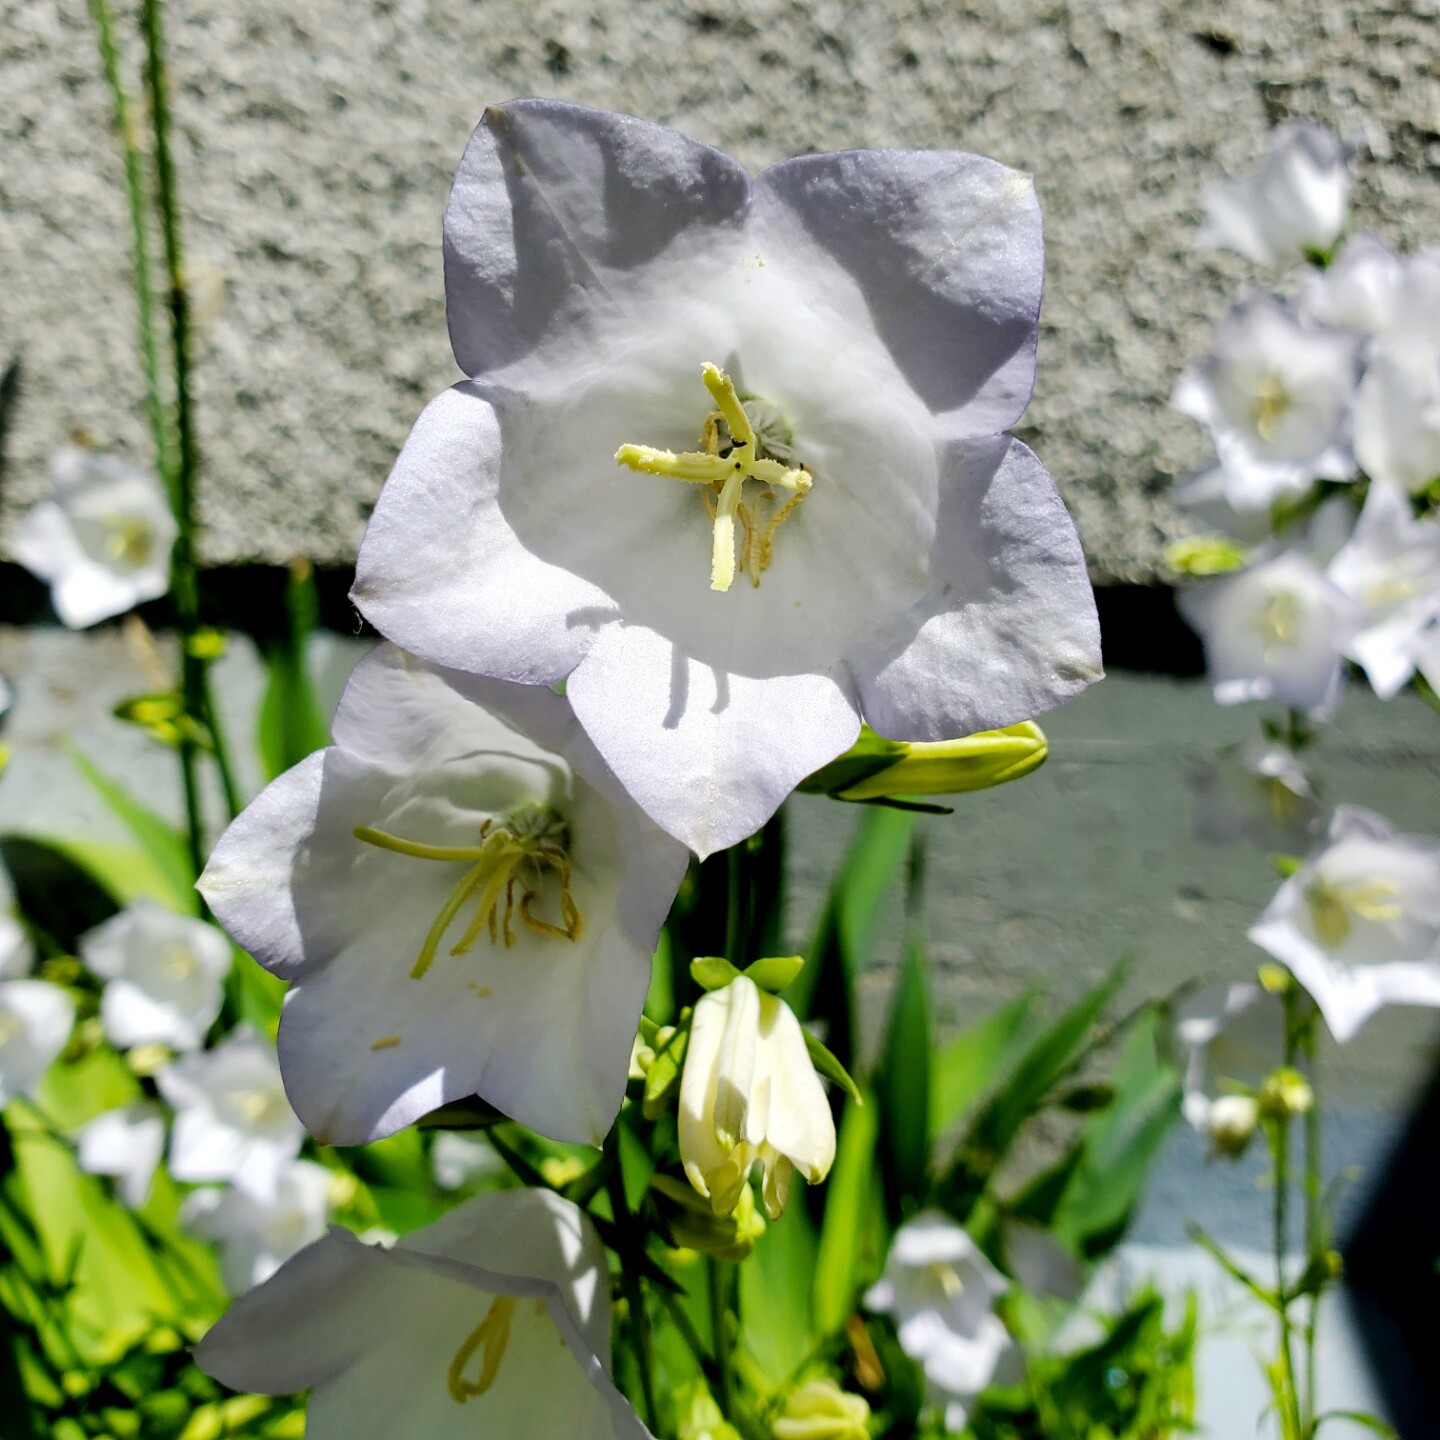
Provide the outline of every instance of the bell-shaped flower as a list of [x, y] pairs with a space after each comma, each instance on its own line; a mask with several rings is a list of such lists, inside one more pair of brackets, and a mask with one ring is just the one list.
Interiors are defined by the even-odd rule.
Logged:
[[1373, 480], [1407, 494], [1421, 492], [1440, 476], [1440, 342], [1427, 365], [1406, 364], [1384, 349], [1374, 356], [1360, 385], [1355, 407], [1355, 448], [1360, 465]]
[[[1176, 1037], [1185, 1054], [1183, 1114], [1194, 1130], [1210, 1139], [1221, 1153], [1235, 1154], [1259, 1120], [1255, 1098], [1267, 1077], [1285, 1062], [1285, 1021], [1282, 999], [1253, 982], [1210, 986], [1183, 1000], [1176, 1016]], [[1249, 1107], [1234, 1106], [1235, 1099], [1250, 1100]], [[1237, 1123], [1242, 1114], [1248, 1114], [1248, 1126]]]
[[1392, 486], [1376, 485], [1371, 488], [1349, 543], [1339, 552], [1328, 568], [1328, 577], [1357, 603], [1363, 617], [1362, 626], [1351, 640], [1346, 654], [1364, 669], [1374, 691], [1383, 699], [1393, 698], [1415, 673], [1417, 645], [1424, 630], [1440, 616], [1440, 520], [1415, 520], [1409, 500]]
[[1319, 806], [1312, 787], [1294, 751], [1279, 742], [1256, 742], [1224, 751], [1213, 761], [1195, 769], [1190, 780], [1196, 799], [1196, 829], [1201, 837], [1214, 843], [1229, 844], [1247, 840], [1270, 852], [1291, 853], [1308, 845], [1318, 820]]
[[67, 1044], [74, 1023], [75, 1005], [69, 994], [44, 980], [14, 979], [0, 981], [0, 1107], [16, 1096], [31, 1096], [42, 1077]]
[[1397, 363], [1419, 374], [1433, 374], [1440, 357], [1440, 325], [1435, 317], [1440, 316], [1440, 247], [1428, 247], [1405, 257], [1404, 272], [1391, 323], [1380, 338], [1379, 348]]
[[34, 953], [33, 946], [24, 927], [13, 915], [0, 911], [0, 981], [23, 978], [30, 974], [34, 964]]
[[480, 1195], [386, 1249], [369, 1247], [338, 1227], [291, 1258], [275, 1275], [239, 1300], [198, 1345], [195, 1362], [207, 1373], [237, 1390], [284, 1395], [311, 1389], [305, 1431], [310, 1440], [446, 1440], [462, 1434], [482, 1440], [532, 1436], [555, 1440], [648, 1440], [648, 1433], [608, 1376], [611, 1330], [606, 1254], [579, 1208], [548, 1191], [528, 1189]]
[[148, 901], [138, 901], [83, 935], [79, 942], [80, 958], [94, 975], [106, 982], [101, 1002], [101, 1018], [107, 1037], [120, 1049], [145, 1044], [164, 1044], [179, 1052], [198, 1049], [219, 1013], [232, 952], [226, 937], [212, 925], [173, 912]]
[[868, 1309], [893, 1316], [901, 1349], [922, 1368], [933, 1403], [944, 1406], [947, 1429], [962, 1430], [970, 1401], [991, 1383], [1006, 1383], [1019, 1369], [1019, 1352], [994, 1307], [996, 1301], [1010, 1286], [960, 1225], [939, 1210], [925, 1210], [903, 1224], [895, 1233], [883, 1276], [864, 1296]]
[[181, 1210], [181, 1223], [197, 1236], [220, 1247], [222, 1274], [231, 1293], [238, 1296], [271, 1277], [288, 1258], [325, 1235], [333, 1178], [332, 1171], [310, 1161], [296, 1160], [283, 1167], [278, 1174], [272, 1195], [261, 1197], [240, 1188], [202, 1187], [186, 1197]]
[[130, 1105], [104, 1112], [86, 1124], [76, 1138], [76, 1159], [80, 1169], [88, 1173], [112, 1178], [124, 1203], [133, 1210], [145, 1205], [153, 1177], [165, 1149], [166, 1117], [160, 1106], [150, 1101], [139, 1101]]
[[1386, 1004], [1440, 1005], [1440, 840], [1398, 833], [1383, 817], [1357, 806], [1337, 808], [1326, 840], [1282, 886], [1249, 933], [1249, 938], [1286, 966], [1313, 997], [1336, 1041], [1348, 1041], [1375, 1010]]
[[489, 109], [460, 163], [444, 226], [450, 341], [467, 380], [422, 414], [381, 495], [360, 552], [354, 601], [382, 633], [432, 662], [514, 681], [566, 684], [578, 720], [644, 810], [703, 856], [747, 837], [803, 778], [851, 746], [863, 719], [896, 740], [940, 740], [1029, 720], [1100, 677], [1098, 627], [1074, 525], [1038, 459], [1002, 431], [1019, 419], [1031, 393], [1042, 271], [1040, 216], [1029, 177], [969, 154], [862, 151], [795, 157], [751, 180], [734, 160], [673, 131], [632, 118], [542, 100]]
[[1350, 188], [1346, 149], [1331, 131], [1313, 122], [1292, 119], [1274, 130], [1261, 168], [1251, 177], [1214, 183], [1205, 192], [1207, 220], [1200, 241], [1214, 248], [1231, 249], [1262, 266], [1283, 268], [1329, 252], [1340, 235], [1348, 213]]
[[113, 455], [70, 444], [58, 450], [49, 465], [53, 496], [32, 506], [20, 522], [10, 543], [13, 557], [49, 585], [58, 617], [70, 628], [84, 628], [166, 593], [169, 583], [170, 551], [178, 530], [162, 486], [154, 476]]
[[763, 1171], [762, 1198], [767, 1215], [776, 1219], [785, 1207], [794, 1169], [813, 1185], [826, 1177], [835, 1157], [836, 1135], [830, 1106], [808, 1051], [801, 1025], [788, 1004], [742, 975], [721, 988], [709, 992], [695, 1005], [680, 1087], [679, 1146], [685, 1173], [699, 1194], [708, 1197], [716, 1214], [733, 1212], [756, 1163]]
[[176, 1112], [169, 1150], [169, 1169], [176, 1179], [193, 1182], [229, 1181], [264, 1199], [272, 1196], [282, 1168], [297, 1156], [305, 1130], [288, 1102], [272, 1044], [254, 1027], [242, 1024], [210, 1051], [181, 1056], [161, 1069], [154, 1077], [162, 1096]]
[[1283, 497], [1316, 478], [1345, 479], [1355, 470], [1348, 428], [1358, 375], [1360, 336], [1306, 325], [1283, 300], [1257, 293], [1237, 303], [1217, 328], [1211, 353], [1179, 378], [1172, 395], [1172, 406], [1210, 428], [1227, 486], [1226, 499], [1240, 509]]
[[1243, 570], [1195, 585], [1180, 594], [1177, 603], [1182, 615], [1202, 639], [1214, 697], [1221, 705], [1268, 699], [1316, 715], [1327, 713], [1338, 698], [1344, 677], [1343, 656], [1361, 624], [1359, 608], [1306, 554], [1288, 549], [1262, 559]]
[[1306, 277], [1297, 306], [1302, 317], [1314, 324], [1374, 336], [1386, 334], [1396, 323], [1406, 276], [1405, 262], [1391, 248], [1371, 234], [1357, 233], [1349, 237], [1329, 267]]
[[644, 816], [603, 763], [562, 697], [543, 687], [513, 685], [427, 667], [392, 646], [381, 646], [358, 664], [334, 718], [334, 743], [276, 780], [222, 836], [199, 885], [215, 914], [249, 953], [292, 985], [279, 1029], [279, 1053], [289, 1092], [309, 1131], [325, 1143], [358, 1144], [393, 1133], [441, 1105], [477, 1094], [529, 1127], [563, 1141], [599, 1144], [618, 1110], [657, 935], [686, 868], [685, 850]]
[[1271, 538], [1273, 509], [1277, 502], [1299, 499], [1314, 483], [1301, 467], [1241, 463], [1232, 467], [1217, 465], [1179, 484], [1172, 493], [1173, 501], [1210, 529], [1252, 546]]

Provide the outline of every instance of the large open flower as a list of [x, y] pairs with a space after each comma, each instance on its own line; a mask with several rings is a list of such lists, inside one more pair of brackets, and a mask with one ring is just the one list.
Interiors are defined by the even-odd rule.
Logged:
[[195, 1353], [200, 1368], [234, 1388], [279, 1395], [312, 1388], [305, 1429], [311, 1440], [446, 1440], [456, 1437], [543, 1437], [547, 1440], [648, 1440], [648, 1433], [609, 1378], [610, 1306], [605, 1252], [579, 1207], [544, 1190], [523, 1190], [479, 1196], [387, 1250], [368, 1246], [338, 1228], [287, 1261], [275, 1275], [243, 1297], [208, 1333]]
[[892, 739], [942, 739], [1031, 718], [1099, 677], [1098, 625], [1075, 531], [1049, 477], [1028, 449], [1000, 432], [1020, 418], [1031, 391], [1042, 271], [1040, 217], [1029, 177], [970, 154], [879, 151], [796, 157], [751, 180], [730, 158], [674, 132], [630, 117], [531, 100], [488, 111], [461, 161], [444, 226], [451, 345], [468, 377], [424, 411], [386, 484], [362, 547], [354, 599], [387, 636], [435, 663], [520, 682], [567, 685], [576, 716], [626, 787], [660, 824], [704, 855], [754, 831], [801, 779], [852, 744], [862, 717]]
[[328, 1143], [360, 1144], [396, 1131], [441, 1104], [478, 1093], [523, 1123], [561, 1140], [599, 1143], [619, 1107], [654, 943], [686, 866], [685, 851], [641, 814], [584, 736], [564, 699], [547, 690], [436, 671], [387, 644], [357, 665], [334, 720], [334, 743], [276, 780], [221, 837], [200, 885], [216, 916], [260, 963], [294, 984], [279, 1027], [279, 1052], [288, 1092], [311, 1133]]

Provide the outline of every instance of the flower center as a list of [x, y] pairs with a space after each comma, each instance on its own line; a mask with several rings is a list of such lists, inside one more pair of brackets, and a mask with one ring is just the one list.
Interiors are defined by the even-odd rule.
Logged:
[[[370, 826], [355, 827], [354, 837], [376, 847], [416, 858], [448, 862], [468, 862], [469, 866], [437, 914], [411, 971], [412, 978], [422, 978], [430, 966], [447, 929], [470, 900], [476, 900], [476, 912], [460, 940], [449, 951], [456, 956], [467, 953], [486, 927], [493, 945], [502, 937], [507, 948], [515, 943], [513, 924], [515, 918], [537, 935], [576, 941], [583, 932], [583, 918], [571, 894], [571, 870], [568, 854], [568, 828], [558, 814], [548, 807], [533, 805], [520, 808], [499, 825], [488, 819], [480, 826], [478, 846], [434, 846], [402, 839]], [[548, 874], [558, 883], [558, 925], [536, 914], [533, 907], [540, 898]]]
[[1267, 443], [1272, 443], [1277, 437], [1280, 424], [1292, 404], [1291, 397], [1280, 379], [1273, 375], [1264, 375], [1256, 388], [1252, 401], [1251, 412], [1254, 429], [1261, 439]]
[[13, 1013], [5, 1012], [0, 1012], [0, 1047], [6, 1046], [20, 1037], [24, 1034], [25, 1027], [22, 1020]]
[[940, 1260], [929, 1264], [926, 1268], [927, 1275], [935, 1283], [946, 1300], [953, 1301], [963, 1293], [964, 1285], [954, 1265]]
[[270, 1128], [282, 1120], [289, 1108], [288, 1102], [281, 1091], [273, 1089], [263, 1090], [259, 1088], [235, 1092], [231, 1099], [235, 1111], [248, 1126], [258, 1130], [264, 1130]]
[[1254, 618], [1254, 625], [1268, 649], [1278, 646], [1292, 646], [1299, 638], [1303, 609], [1299, 598], [1290, 591], [1277, 591], [1269, 596]]
[[169, 942], [162, 947], [160, 955], [161, 969], [166, 978], [179, 983], [189, 978], [197, 969], [197, 962], [194, 952], [187, 946], [179, 942]]
[[127, 569], [136, 569], [146, 564], [151, 557], [156, 539], [153, 526], [143, 519], [117, 516], [106, 519], [106, 548], [112, 562]]
[[1395, 881], [1377, 877], [1343, 886], [1318, 876], [1306, 889], [1305, 897], [1315, 931], [1327, 947], [1334, 948], [1344, 943], [1352, 930], [1352, 915], [1378, 924], [1403, 919], [1403, 908], [1396, 901], [1401, 889]]
[[[470, 1397], [482, 1395], [493, 1385], [509, 1342], [511, 1325], [516, 1306], [515, 1298], [502, 1296], [495, 1299], [481, 1321], [461, 1343], [450, 1362], [447, 1372], [447, 1384], [451, 1398], [463, 1405]], [[464, 1371], [477, 1350], [482, 1354], [480, 1375], [473, 1382], [465, 1378]]]
[[[789, 466], [774, 452], [789, 449], [782, 421], [774, 408], [754, 399], [742, 403], [728, 374], [708, 362], [702, 368], [702, 379], [716, 406], [705, 418], [700, 436], [701, 450], [678, 453], [638, 444], [624, 444], [616, 451], [616, 462], [638, 472], [664, 476], [702, 487], [700, 492], [713, 526], [711, 589], [722, 592], [730, 589], [737, 569], [735, 522], [743, 529], [738, 564], [757, 588], [772, 559], [775, 533], [812, 487], [812, 476], [803, 466]], [[761, 487], [747, 504], [744, 485], [751, 480]], [[789, 493], [785, 500], [776, 500], [775, 488]]]

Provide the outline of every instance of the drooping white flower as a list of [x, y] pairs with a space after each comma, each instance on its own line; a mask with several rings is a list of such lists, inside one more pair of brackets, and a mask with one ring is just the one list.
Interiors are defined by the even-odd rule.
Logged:
[[1440, 247], [1428, 247], [1405, 257], [1403, 276], [1391, 323], [1382, 336], [1379, 348], [1395, 362], [1419, 374], [1433, 376], [1435, 367], [1440, 358]]
[[1374, 691], [1383, 699], [1392, 698], [1414, 675], [1417, 643], [1423, 631], [1440, 615], [1440, 520], [1415, 520], [1408, 498], [1388, 485], [1373, 485], [1351, 539], [1330, 564], [1327, 576], [1358, 603], [1363, 617], [1362, 627], [1352, 639], [1346, 653], [1364, 669]]
[[29, 975], [34, 965], [34, 951], [26, 930], [13, 915], [0, 910], [0, 981], [23, 978]]
[[1344, 675], [1342, 657], [1361, 623], [1357, 604], [1333, 583], [1309, 557], [1294, 549], [1272, 554], [1242, 570], [1198, 584], [1180, 593], [1177, 603], [1183, 616], [1202, 638], [1215, 700], [1222, 705], [1269, 699], [1314, 714], [1325, 714], [1337, 701]]
[[1260, 265], [1281, 268], [1306, 260], [1312, 252], [1328, 252], [1340, 235], [1348, 213], [1350, 186], [1346, 149], [1335, 135], [1323, 126], [1304, 120], [1291, 120], [1275, 129], [1259, 171], [1251, 177], [1214, 183], [1205, 192], [1207, 219], [1200, 243], [1236, 251]]
[[1267, 850], [1287, 853], [1306, 847], [1320, 812], [1313, 789], [1294, 751], [1280, 743], [1256, 742], [1226, 751], [1194, 772], [1191, 783], [1197, 799], [1196, 829], [1203, 838], [1223, 845], [1247, 840]]
[[[1176, 1018], [1176, 1037], [1187, 1053], [1182, 1108], [1187, 1122], [1225, 1153], [1232, 1153], [1243, 1132], [1253, 1130], [1259, 1116], [1254, 1097], [1267, 1077], [1285, 1062], [1285, 1019], [1282, 999], [1252, 982], [1210, 986], [1181, 1003]], [[1250, 1101], [1249, 1106], [1235, 1106], [1235, 1100]]]
[[1005, 1383], [1019, 1367], [1019, 1352], [993, 1306], [1009, 1285], [959, 1224], [941, 1211], [926, 1210], [905, 1223], [895, 1232], [883, 1277], [865, 1295], [868, 1308], [894, 1316], [901, 1349], [922, 1367], [934, 1402], [944, 1406], [947, 1429], [961, 1430], [970, 1401], [991, 1383]]
[[448, 1190], [460, 1189], [474, 1180], [498, 1173], [504, 1169], [504, 1163], [490, 1144], [481, 1138], [458, 1132], [443, 1131], [436, 1135], [431, 1152], [431, 1162], [437, 1185]]
[[551, 1192], [529, 1189], [478, 1196], [386, 1249], [368, 1247], [338, 1228], [288, 1260], [274, 1276], [241, 1298], [201, 1341], [195, 1357], [202, 1370], [238, 1390], [277, 1394], [312, 1389], [306, 1424], [308, 1440], [452, 1440], [458, 1434], [496, 1440], [532, 1435], [552, 1440], [649, 1440], [648, 1433], [609, 1378], [610, 1310], [606, 1254], [579, 1208]]
[[273, 1194], [262, 1198], [240, 1188], [201, 1187], [187, 1196], [181, 1210], [181, 1222], [195, 1235], [220, 1246], [222, 1274], [231, 1293], [238, 1296], [271, 1277], [288, 1258], [325, 1235], [333, 1176], [324, 1166], [299, 1159], [284, 1166], [278, 1174]]
[[116, 456], [69, 444], [55, 453], [49, 468], [54, 497], [38, 502], [20, 521], [10, 545], [14, 558], [51, 586], [52, 601], [63, 624], [82, 629], [165, 593], [169, 584], [169, 557], [178, 530], [162, 486], [154, 476]]
[[756, 1163], [763, 1171], [762, 1199], [772, 1220], [784, 1210], [794, 1169], [812, 1184], [823, 1180], [834, 1160], [836, 1137], [830, 1106], [809, 1055], [799, 1021], [787, 1004], [743, 975], [702, 998], [695, 1007], [681, 1082], [679, 1109], [679, 1146], [686, 1174], [697, 1191], [709, 1199], [716, 1214], [729, 1214], [735, 1207]]
[[31, 1096], [42, 1077], [67, 1044], [74, 1022], [75, 1004], [66, 992], [44, 980], [12, 979], [0, 981], [0, 1106], [19, 1095]]
[[84, 1126], [77, 1137], [77, 1163], [84, 1172], [113, 1178], [123, 1202], [132, 1209], [141, 1209], [148, 1197], [152, 1180], [165, 1148], [166, 1120], [162, 1108], [150, 1101], [140, 1101], [124, 1107], [104, 1112]]
[[197, 1050], [218, 1015], [223, 997], [223, 984], [231, 963], [231, 947], [225, 936], [212, 925], [173, 912], [148, 901], [138, 901], [85, 934], [79, 941], [80, 957], [93, 974], [106, 981], [101, 1003], [101, 1020], [110, 1042], [121, 1048], [158, 1042], [180, 1051]]
[[1306, 277], [1298, 303], [1301, 316], [1314, 324], [1375, 336], [1385, 334], [1396, 322], [1406, 274], [1405, 262], [1391, 248], [1371, 234], [1358, 233], [1349, 237], [1329, 267]]
[[210, 1051], [182, 1056], [162, 1068], [155, 1077], [162, 1096], [176, 1111], [169, 1152], [170, 1171], [176, 1179], [195, 1182], [229, 1181], [264, 1199], [273, 1195], [282, 1168], [297, 1156], [305, 1129], [288, 1102], [273, 1046], [254, 1026], [241, 1025]]
[[1343, 1043], [1383, 1004], [1440, 1005], [1440, 840], [1398, 833], [1382, 816], [1355, 806], [1337, 808], [1326, 840], [1280, 888], [1248, 937], [1288, 967], [1316, 1002], [1335, 1039]]
[[223, 835], [199, 884], [212, 909], [247, 951], [293, 986], [279, 1026], [279, 1052], [289, 1091], [311, 1134], [328, 1143], [359, 1144], [392, 1133], [442, 1104], [478, 1094], [517, 1120], [558, 1140], [599, 1144], [623, 1099], [629, 1051], [648, 984], [652, 948], [687, 864], [685, 850], [642, 815], [585, 737], [565, 700], [550, 691], [432, 669], [384, 645], [357, 665], [334, 720], [334, 744], [276, 780]]
[[1221, 464], [1199, 473], [1177, 486], [1171, 495], [1177, 505], [1194, 515], [1209, 529], [1252, 545], [1267, 541], [1272, 533], [1272, 510], [1277, 501], [1299, 498], [1314, 482], [1296, 467], [1242, 464], [1232, 468]]
[[444, 226], [451, 345], [469, 380], [436, 399], [420, 418], [383, 491], [361, 549], [354, 600], [385, 635], [435, 663], [524, 683], [566, 682], [576, 716], [620, 779], [656, 822], [704, 856], [756, 831], [800, 780], [851, 746], [863, 716], [878, 733], [901, 740], [946, 739], [1031, 718], [1099, 678], [1098, 629], [1080, 547], [1065, 509], [1035, 456], [1001, 432], [1020, 418], [1032, 386], [1042, 263], [1039, 213], [1029, 177], [969, 154], [878, 151], [796, 157], [751, 180], [732, 159], [659, 125], [554, 102], [524, 101], [489, 110], [460, 163]]
[[1356, 454], [1361, 466], [1377, 483], [1415, 494], [1440, 477], [1440, 342], [1436, 346], [1430, 366], [1406, 365], [1384, 349], [1373, 357], [1359, 388], [1355, 409]]
[[1294, 492], [1316, 478], [1345, 479], [1354, 472], [1348, 424], [1358, 376], [1359, 336], [1304, 324], [1287, 303], [1269, 295], [1255, 294], [1237, 303], [1217, 328], [1211, 353], [1178, 379], [1172, 397], [1172, 406], [1209, 427], [1221, 462], [1226, 498], [1239, 508], [1252, 509]]

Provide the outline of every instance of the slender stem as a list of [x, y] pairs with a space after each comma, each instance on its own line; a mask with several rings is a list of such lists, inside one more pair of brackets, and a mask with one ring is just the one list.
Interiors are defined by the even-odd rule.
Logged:
[[208, 663], [201, 667], [201, 693], [205, 725], [210, 737], [213, 755], [220, 780], [228, 819], [234, 820], [244, 806], [235, 776], [214, 696]]
[[140, 348], [146, 388], [146, 410], [155, 456], [156, 470], [174, 499], [174, 478], [171, 459], [171, 440], [160, 383], [160, 363], [155, 321], [155, 304], [142, 159], [130, 110], [130, 102], [120, 75], [118, 50], [109, 0], [89, 0], [89, 8], [95, 26], [104, 76], [111, 97], [113, 121], [122, 149], [131, 232], [132, 271], [137, 303]]
[[1317, 1384], [1316, 1349], [1319, 1313], [1323, 1291], [1320, 1274], [1329, 1246], [1323, 1200], [1323, 1132], [1317, 1063], [1317, 1028], [1312, 1004], [1308, 1011], [1300, 1043], [1312, 1092], [1312, 1104], [1305, 1117], [1305, 1175], [1307, 1267], [1311, 1271], [1314, 1288], [1310, 1293], [1304, 1335], [1305, 1371], [1305, 1436], [1312, 1436], [1316, 1422]]
[[712, 1392], [719, 1388], [719, 1371], [693, 1322], [676, 1296], [660, 1287], [655, 1287], [655, 1294], [687, 1347], [704, 1374]]
[[[625, 1193], [623, 1174], [618, 1162], [611, 1168], [607, 1181], [613, 1217], [625, 1241], [625, 1250], [618, 1255], [621, 1279], [631, 1319], [631, 1329], [635, 1344], [635, 1357], [639, 1371], [646, 1422], [652, 1434], [658, 1432], [658, 1410], [655, 1391], [653, 1350], [649, 1318], [641, 1275], [630, 1263], [630, 1249], [636, 1242], [636, 1234]], [[638, 1243], [643, 1246], [644, 1239], [641, 1233]], [[615, 1143], [613, 1131], [609, 1143]]]
[[1267, 1122], [1274, 1169], [1273, 1212], [1273, 1250], [1276, 1274], [1276, 1293], [1280, 1300], [1279, 1309], [1280, 1342], [1277, 1359], [1283, 1391], [1275, 1396], [1284, 1440], [1299, 1440], [1298, 1401], [1293, 1352], [1294, 1342], [1286, 1268], [1288, 1246], [1289, 1156], [1289, 1121], [1284, 1117]]
[[733, 1405], [731, 1376], [732, 1354], [728, 1312], [728, 1298], [730, 1274], [724, 1261], [712, 1256], [707, 1260], [712, 1348], [715, 1357], [717, 1388], [715, 1398], [723, 1414], [730, 1418]]
[[[201, 725], [208, 724], [205, 676], [206, 664], [193, 643], [199, 624], [199, 597], [195, 555], [195, 492], [199, 461], [195, 431], [191, 371], [191, 324], [181, 245], [179, 208], [170, 135], [170, 111], [164, 52], [161, 0], [141, 0], [141, 18], [146, 54], [145, 70], [153, 134], [156, 200], [161, 224], [175, 383], [175, 420], [177, 450], [172, 497], [178, 531], [172, 555], [172, 588], [180, 631], [181, 692], [185, 714]], [[199, 749], [193, 737], [183, 734], [178, 748], [186, 800], [188, 849], [197, 875], [204, 862], [205, 842], [197, 770]]]

